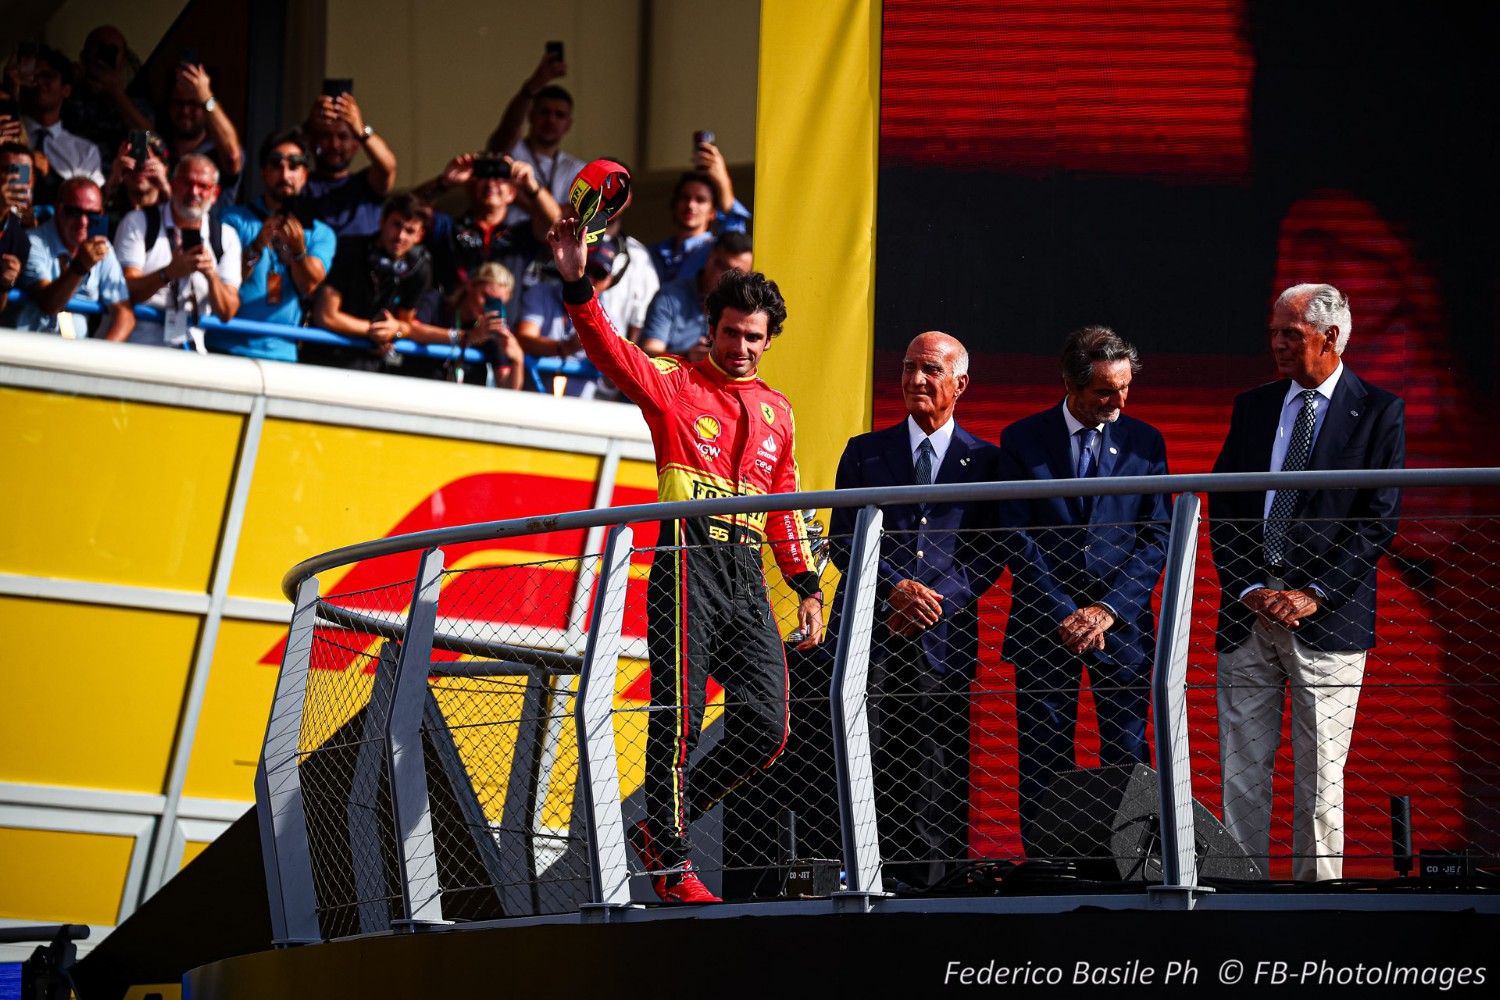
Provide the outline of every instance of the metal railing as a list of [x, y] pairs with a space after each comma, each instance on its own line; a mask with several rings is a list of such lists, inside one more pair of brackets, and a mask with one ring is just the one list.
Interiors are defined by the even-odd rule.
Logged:
[[[1347, 765], [1346, 876], [1375, 879], [1392, 873], [1384, 794], [1407, 796], [1418, 846], [1489, 858], [1500, 856], [1500, 741], [1492, 651], [1478, 639], [1500, 597], [1500, 516], [1477, 514], [1475, 501], [1500, 485], [1500, 469], [1456, 469], [1146, 477], [829, 491], [601, 509], [443, 529], [348, 546], [298, 563], [282, 582], [296, 605], [256, 785], [277, 941], [312, 941], [395, 928], [504, 917], [613, 911], [653, 899], [649, 861], [632, 852], [628, 832], [647, 812], [645, 771], [663, 765], [646, 746], [653, 715], [689, 707], [651, 693], [645, 572], [652, 557], [701, 558], [693, 544], [660, 545], [654, 525], [683, 518], [833, 506], [860, 508], [836, 605], [836, 633], [823, 653], [790, 653], [788, 760], [729, 796], [721, 810], [703, 802], [692, 810], [694, 858], [711, 887], [739, 884], [738, 897], [828, 895], [869, 906], [885, 896], [1148, 889], [1158, 905], [1193, 906], [1208, 886], [1281, 885], [1306, 847], [1289, 833], [1291, 760], [1274, 758], [1269, 848], [1240, 845], [1219, 821], [1223, 792], [1214, 640], [1220, 592], [1198, 492], [1402, 488], [1408, 500], [1393, 545], [1378, 563], [1380, 638], [1370, 656]], [[1159, 616], [1143, 661], [1118, 685], [1108, 658], [1081, 656], [1088, 678], [1037, 673], [1055, 648], [1000, 652], [998, 634], [1012, 626], [1012, 586], [1003, 579], [978, 602], [976, 674], [942, 687], [896, 673], [911, 644], [898, 634], [877, 578], [881, 547], [901, 542], [883, 527], [882, 506], [1106, 495], [1177, 494], [1170, 524], [1086, 525], [1096, 539], [1165, 538], [1151, 583]], [[733, 613], [691, 637], [716, 644], [695, 762], [722, 766], [718, 745], [755, 746], [745, 733], [778, 697], [755, 689], [735, 656], [755, 638]], [[907, 743], [912, 706], [946, 713], [960, 760], [958, 798], [945, 800], [912, 784], [928, 762]], [[371, 591], [319, 595], [318, 574], [365, 560], [388, 560], [392, 583]], [[1013, 576], [1039, 524], [1006, 524], [975, 539], [1003, 551]], [[504, 560], [445, 567], [443, 546], [508, 539]], [[936, 816], [956, 828], [954, 847], [901, 835]], [[1022, 829], [1021, 770], [1036, 776], [1037, 824]], [[1128, 726], [1137, 742], [1120, 751], [1111, 716], [1128, 701]], [[794, 625], [794, 600], [778, 594], [772, 608], [783, 635]], [[1062, 703], [1062, 724], [1036, 722], [1028, 705]], [[600, 551], [585, 551], [584, 529], [608, 528]], [[1040, 746], [1065, 736], [1068, 745], [1042, 765]], [[913, 820], [913, 799], [939, 803]], [[1402, 697], [1423, 710], [1398, 719]]]
[[[314, 326], [297, 326], [240, 318], [224, 321], [212, 316], [199, 317], [198, 326], [205, 330], [241, 336], [270, 336], [293, 343], [312, 343], [367, 350], [372, 344], [364, 337], [349, 337]], [[546, 391], [543, 383], [545, 376], [558, 375], [590, 379], [599, 377], [598, 370], [586, 360], [562, 358], [536, 358], [528, 355], [525, 360], [528, 384], [538, 391]], [[487, 359], [478, 349], [446, 345], [425, 344], [401, 339], [391, 343], [391, 349], [403, 356], [481, 363]], [[102, 315], [106, 309], [100, 302], [72, 298], [63, 311], [88, 315]], [[150, 306], [136, 305], [131, 308], [136, 318], [164, 322], [163, 311]], [[12, 290], [7, 297], [8, 302], [22, 302], [27, 298], [22, 290]], [[192, 350], [191, 340], [184, 342], [184, 349]]]

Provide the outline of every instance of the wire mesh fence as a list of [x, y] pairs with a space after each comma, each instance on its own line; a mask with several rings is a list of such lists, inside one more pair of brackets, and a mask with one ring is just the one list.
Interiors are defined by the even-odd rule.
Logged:
[[[1024, 885], [1162, 882], [1168, 819], [1156, 773], [1163, 749], [1186, 762], [1197, 873], [1210, 881], [1391, 877], [1393, 797], [1409, 797], [1413, 848], [1462, 855], [1474, 866], [1500, 855], [1500, 685], [1490, 623], [1500, 590], [1500, 518], [1419, 500], [1371, 529], [1348, 521], [1289, 525], [1286, 564], [1267, 564], [1264, 518], [1184, 521], [1197, 546], [1188, 564], [1186, 683], [1152, 697], [1168, 523], [1157, 521], [878, 535], [867, 553], [858, 538], [834, 539], [866, 563], [868, 602], [837, 594], [823, 645], [799, 649], [797, 599], [778, 582], [772, 554], [758, 544], [677, 544], [643, 529], [627, 560], [619, 654], [591, 665], [587, 655], [602, 562], [598, 555], [525, 557], [448, 569], [442, 576], [435, 648], [412, 661], [427, 675], [421, 717], [424, 790], [445, 920], [573, 912], [595, 899], [602, 847], [589, 842], [598, 822], [629, 835], [622, 868], [636, 902], [656, 901], [691, 868], [707, 893], [736, 901], [829, 895], [854, 879], [862, 843], [874, 846], [883, 881], [861, 890], [943, 894], [993, 889], [998, 871]], [[321, 934], [332, 938], [387, 928], [400, 919], [402, 866], [384, 739], [399, 643], [415, 580], [323, 599], [297, 744]], [[601, 785], [580, 745], [580, 670], [607, 684], [616, 801], [590, 801]], [[1179, 710], [1187, 720], [1182, 746], [1158, 740], [1160, 720]], [[921, 576], [890, 572], [898, 557], [928, 563]], [[1262, 587], [1286, 606], [1258, 606]]]
[[[1402, 517], [1387, 555], [1366, 568], [1374, 599], [1351, 607], [1339, 599], [1360, 582], [1333, 568], [1320, 580], [1272, 580], [1272, 586], [1313, 586], [1336, 594], [1296, 630], [1258, 622], [1233, 630], [1238, 644], [1229, 649], [1218, 615], [1221, 578], [1210, 558], [1205, 524], [1194, 611], [1188, 699], [1195, 792], [1225, 817], [1226, 824], [1273, 878], [1389, 878], [1393, 875], [1392, 798], [1409, 799], [1413, 848], [1452, 852], [1479, 859], [1500, 857], [1500, 658], [1494, 649], [1492, 618], [1500, 590], [1500, 524], [1494, 515], [1465, 514]], [[1429, 510], [1445, 501], [1419, 491], [1406, 497], [1407, 510]], [[1236, 522], [1218, 527], [1222, 534], [1255, 535], [1260, 525]], [[1352, 656], [1321, 656], [1317, 645], [1356, 650]], [[1309, 525], [1321, 535], [1350, 529], [1345, 523]], [[1328, 633], [1358, 632], [1350, 641], [1331, 643]], [[1366, 657], [1362, 655], [1366, 629], [1372, 640]]]
[[315, 629], [298, 741], [298, 770], [312, 856], [312, 871], [320, 926], [328, 938], [389, 929], [392, 920], [399, 918], [399, 870], [385, 749], [397, 645], [373, 631], [381, 625], [398, 626], [403, 622], [413, 582], [409, 580], [330, 598], [326, 603], [329, 609], [353, 613], [372, 622], [368, 629], [320, 623]]

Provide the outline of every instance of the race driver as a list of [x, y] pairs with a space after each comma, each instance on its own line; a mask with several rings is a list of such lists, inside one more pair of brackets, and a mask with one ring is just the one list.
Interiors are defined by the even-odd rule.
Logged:
[[[645, 785], [648, 817], [630, 835], [662, 901], [677, 903], [719, 902], [698, 877], [689, 856], [688, 831], [692, 822], [741, 782], [772, 764], [785, 744], [788, 723], [786, 659], [762, 570], [761, 543], [769, 540], [782, 574], [799, 598], [798, 625], [808, 637], [798, 648], [816, 646], [822, 635], [822, 596], [799, 516], [785, 512], [699, 517], [663, 522], [647, 585], [651, 705], [647, 730]], [[792, 411], [787, 399], [756, 376], [759, 359], [783, 326], [787, 311], [776, 284], [757, 272], [727, 271], [706, 299], [709, 357], [691, 363], [670, 354], [652, 358], [615, 332], [585, 275], [586, 251], [582, 229], [570, 212], [552, 226], [547, 236], [563, 282], [563, 298], [574, 328], [591, 361], [640, 407], [651, 430], [657, 461], [659, 498], [662, 502], [798, 491]], [[688, 764], [702, 727], [709, 673], [725, 688], [725, 736], [695, 767]]]

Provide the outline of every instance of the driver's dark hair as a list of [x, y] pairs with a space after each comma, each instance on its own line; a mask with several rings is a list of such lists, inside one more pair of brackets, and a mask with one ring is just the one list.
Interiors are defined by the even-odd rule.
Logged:
[[708, 294], [705, 304], [710, 331], [716, 329], [724, 310], [729, 307], [748, 314], [759, 312], [766, 314], [768, 335], [773, 338], [780, 333], [787, 316], [785, 303], [776, 283], [766, 278], [764, 274], [731, 269], [723, 274], [714, 289]]

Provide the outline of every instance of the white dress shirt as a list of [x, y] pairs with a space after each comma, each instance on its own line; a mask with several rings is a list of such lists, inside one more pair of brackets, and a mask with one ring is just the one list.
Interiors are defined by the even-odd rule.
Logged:
[[[1086, 425], [1082, 424], [1071, 412], [1065, 398], [1062, 404], [1062, 409], [1069, 436], [1071, 468], [1076, 471], [1079, 466], [1081, 443], [1079, 431], [1086, 429]], [[1104, 424], [1101, 422], [1092, 428], [1099, 432], [1092, 445], [1093, 467], [1096, 471], [1099, 467], [1103, 444], [1103, 434]]]
[[932, 468], [933, 482], [935, 482], [952, 438], [956, 422], [951, 418], [929, 436], [920, 428], [912, 417], [908, 415], [907, 424], [912, 462], [915, 469], [920, 445], [923, 440], [929, 440], [933, 449]]
[[105, 179], [101, 171], [101, 163], [98, 147], [93, 143], [68, 131], [60, 120], [51, 126], [44, 126], [35, 120], [24, 116], [22, 120], [35, 151], [37, 147], [39, 133], [44, 130], [48, 133], [42, 150], [47, 157], [53, 171], [60, 178], [86, 176], [102, 187]]

